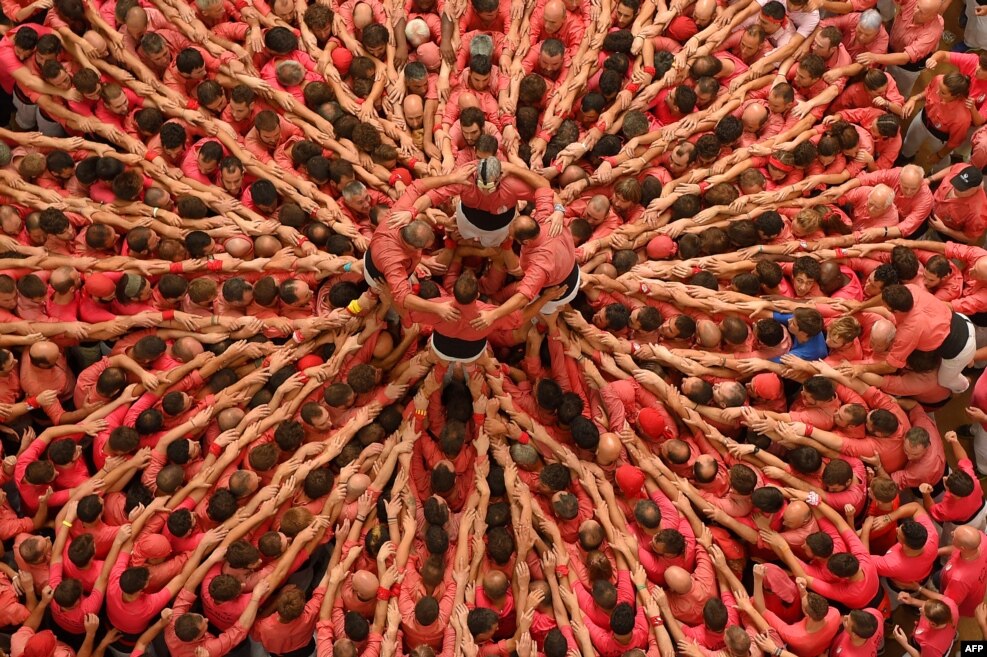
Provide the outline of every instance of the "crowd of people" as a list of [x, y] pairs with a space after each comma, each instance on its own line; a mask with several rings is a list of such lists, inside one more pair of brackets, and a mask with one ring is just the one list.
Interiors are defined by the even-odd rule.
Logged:
[[[960, 620], [972, 619], [966, 638], [987, 638], [987, 507], [980, 481], [987, 464], [987, 268], [987, 53], [987, 6], [966, 0], [964, 42], [942, 51], [946, 0], [216, 0], [1, 0], [0, 107], [10, 121], [0, 133], [0, 653], [12, 657], [484, 657], [874, 657], [886, 649], [914, 657], [944, 657], [956, 648]], [[969, 392], [968, 425], [949, 432], [936, 411]]]

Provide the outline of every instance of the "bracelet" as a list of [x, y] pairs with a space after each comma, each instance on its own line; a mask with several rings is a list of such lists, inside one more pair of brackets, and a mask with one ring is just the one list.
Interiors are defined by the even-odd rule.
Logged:
[[629, 83], [624, 89], [632, 93], [636, 93], [640, 88], [640, 85], [636, 83]]
[[427, 411], [424, 409], [415, 409], [414, 413], [415, 413], [416, 416], [423, 417], [427, 415]]
[[569, 572], [567, 565], [563, 564], [557, 564], [556, 569], [555, 568], [557, 574], [563, 577], [568, 576]]
[[639, 591], [641, 591], [646, 590], [646, 586], [642, 585], [636, 585], [635, 588]]
[[644, 72], [652, 76], [656, 75], [656, 68], [653, 66], [643, 66], [642, 69]]
[[355, 519], [359, 522], [365, 522], [366, 520], [366, 516], [361, 516], [357, 515]]
[[522, 431], [517, 440], [521, 444], [529, 444], [530, 440], [530, 436], [527, 431]]
[[818, 506], [822, 499], [816, 491], [810, 491], [806, 497], [806, 502], [809, 506], [814, 507]]
[[184, 272], [184, 267], [182, 262], [174, 262], [169, 265], [169, 273], [179, 274]]
[[219, 318], [217, 315], [213, 315], [210, 320], [210, 325], [214, 326], [218, 326], [220, 322], [219, 323]]
[[410, 158], [407, 163], [409, 168], [413, 170], [418, 162], [416, 158]]
[[388, 589], [383, 587], [379, 587], [377, 593], [377, 599], [382, 601], [386, 601], [390, 599], [391, 595], [391, 591]]
[[554, 206], [554, 211], [560, 213], [564, 214], [565, 212], [565, 207], [560, 203], [556, 203]]
[[301, 330], [297, 330], [292, 333], [292, 338], [295, 343], [301, 344], [304, 340], [304, 336]]
[[219, 260], [211, 260], [206, 264], [206, 269], [211, 272], [221, 272], [223, 268], [223, 261]]
[[757, 455], [761, 450], [760, 446], [754, 445], [754, 449], [753, 450], [752, 455]]
[[759, 245], [758, 248], [758, 252], [759, 254], [763, 254], [764, 252], [764, 247], [763, 245]]
[[155, 218], [156, 218], [159, 208], [155, 206], [152, 212], [152, 217]]
[[175, 316], [175, 310], [167, 310], [162, 312], [162, 319], [167, 321], [169, 320], [173, 320]]
[[653, 627], [659, 627], [663, 625], [663, 622], [660, 616], [657, 616], [650, 620]]
[[778, 647], [774, 652], [774, 657], [781, 657], [783, 651], [781, 647]]
[[71, 528], [73, 525], [73, 523], [66, 520], [62, 520], [62, 525], [68, 528]]
[[214, 443], [209, 447], [208, 454], [214, 456], [218, 458], [221, 455], [222, 449], [218, 443]]
[[352, 300], [347, 306], [347, 310], [353, 315], [358, 315], [362, 311], [362, 307], [360, 305], [358, 300]]
[[485, 415], [482, 413], [474, 413], [473, 418], [474, 424], [478, 425], [482, 425], [485, 419]]
[[351, 271], [353, 262], [346, 262], [343, 266], [343, 271], [347, 273]]
[[26, 397], [25, 403], [29, 410], [34, 410], [40, 407], [40, 406], [36, 396]]
[[889, 231], [888, 227], [884, 227], [884, 238], [887, 238], [888, 236]]
[[810, 424], [806, 423], [805, 425], [806, 429], [805, 434], [806, 437], [811, 437], [813, 433], [814, 429], [814, 426]]
[[297, 239], [296, 247], [297, 246], [301, 246], [305, 243], [309, 241], [307, 237], [303, 235]]

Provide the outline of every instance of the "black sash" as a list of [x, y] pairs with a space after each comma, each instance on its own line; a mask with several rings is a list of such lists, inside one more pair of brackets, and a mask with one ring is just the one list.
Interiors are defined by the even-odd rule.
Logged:
[[461, 210], [467, 221], [480, 230], [492, 232], [502, 229], [510, 225], [511, 222], [517, 213], [516, 208], [511, 208], [500, 214], [492, 213], [461, 204]]
[[924, 109], [922, 112], [922, 122], [926, 129], [935, 137], [941, 141], [946, 142], [949, 140], [949, 134], [936, 127], [931, 121]]
[[951, 320], [950, 333], [944, 341], [936, 351], [943, 360], [947, 360], [952, 359], [958, 356], [966, 345], [970, 336], [968, 322], [960, 314], [953, 312]]
[[486, 349], [487, 343], [487, 339], [473, 340], [465, 340], [443, 335], [437, 332], [433, 332], [432, 339], [434, 348], [442, 354], [451, 357], [462, 359], [469, 359], [477, 357]]
[[371, 251], [369, 248], [365, 251], [364, 262], [366, 270], [371, 279], [381, 281], [385, 281], [385, 276], [374, 263], [372, 259]]

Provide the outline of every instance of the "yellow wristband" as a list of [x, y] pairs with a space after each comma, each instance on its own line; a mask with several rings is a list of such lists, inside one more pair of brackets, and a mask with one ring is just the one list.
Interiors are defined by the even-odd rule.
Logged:
[[353, 300], [348, 304], [347, 308], [350, 313], [354, 315], [358, 315], [362, 310], [362, 308], [357, 300]]
[[63, 520], [62, 523], [62, 525], [68, 528], [71, 528], [73, 525], [73, 523], [65, 520]]

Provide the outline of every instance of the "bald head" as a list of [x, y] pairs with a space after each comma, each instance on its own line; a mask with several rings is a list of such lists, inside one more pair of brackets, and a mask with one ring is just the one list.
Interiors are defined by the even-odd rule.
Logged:
[[610, 210], [610, 199], [602, 194], [598, 194], [590, 199], [586, 206], [586, 211], [606, 215]]
[[894, 191], [888, 186], [883, 184], [879, 184], [872, 189], [869, 195], [869, 201], [882, 211], [886, 210], [892, 205], [894, 198]]
[[410, 94], [405, 96], [403, 103], [403, 107], [406, 117], [410, 114], [414, 116], [418, 116], [422, 115], [424, 110], [423, 105], [423, 101], [421, 97], [413, 94]]
[[67, 266], [55, 269], [51, 274], [49, 282], [52, 288], [58, 292], [63, 293], [69, 291], [73, 286], [76, 279], [76, 269]]
[[885, 353], [889, 350], [896, 333], [894, 324], [890, 320], [882, 319], [875, 322], [871, 331], [870, 341], [872, 350], [876, 353]]
[[372, 483], [368, 475], [361, 473], [356, 473], [347, 482], [346, 491], [347, 489], [347, 501], [355, 501], [367, 490]]
[[595, 549], [601, 545], [604, 537], [604, 531], [602, 525], [596, 520], [590, 519], [585, 521], [580, 525], [578, 533], [580, 544], [583, 549], [588, 551]]
[[262, 258], [273, 257], [273, 255], [282, 249], [282, 245], [278, 239], [272, 235], [259, 235], [256, 239], [253, 245], [255, 255]]
[[184, 363], [188, 363], [204, 351], [204, 347], [199, 341], [192, 337], [187, 336], [178, 339], [173, 343], [172, 350], [172, 355], [177, 359]]
[[760, 129], [768, 118], [768, 109], [764, 106], [758, 103], [753, 103], [746, 108], [741, 117], [744, 128], [749, 131], [755, 131]]
[[718, 347], [722, 338], [722, 334], [718, 325], [714, 322], [710, 320], [700, 320], [697, 324], [696, 331], [699, 344], [704, 348], [711, 349]]
[[983, 533], [977, 529], [967, 525], [956, 527], [952, 537], [952, 545], [958, 549], [966, 552], [978, 550], [982, 542]]
[[607, 466], [613, 464], [620, 456], [622, 444], [618, 435], [611, 432], [601, 434], [596, 453], [596, 459], [598, 464], [602, 466]]
[[811, 508], [804, 502], [796, 500], [792, 502], [788, 505], [783, 513], [783, 523], [785, 527], [792, 529], [796, 529], [805, 525], [811, 517]]
[[546, 20], [553, 19], [561, 20], [565, 15], [565, 6], [561, 0], [551, 0], [545, 5], [544, 14]]
[[679, 594], [684, 594], [690, 591], [692, 584], [692, 577], [686, 570], [678, 566], [669, 566], [665, 572], [665, 578], [668, 589], [674, 593]]
[[500, 598], [505, 595], [509, 586], [509, 581], [506, 576], [502, 571], [492, 569], [487, 571], [483, 578], [484, 593], [493, 598]]
[[832, 261], [828, 261], [820, 264], [820, 276], [819, 283], [821, 290], [827, 294], [830, 294], [843, 287], [843, 274], [838, 263]]
[[239, 408], [235, 407], [221, 410], [217, 416], [217, 422], [221, 431], [226, 431], [234, 428], [238, 426], [245, 416], [245, 411]]
[[139, 6], [134, 6], [129, 9], [126, 14], [125, 21], [127, 29], [133, 34], [142, 34], [148, 24], [148, 16], [145, 10]]
[[354, 591], [361, 600], [371, 600], [376, 596], [379, 585], [378, 578], [371, 572], [364, 570], [358, 570], [353, 575], [352, 580], [352, 584]]
[[356, 29], [361, 30], [370, 25], [373, 21], [373, 12], [371, 7], [365, 3], [361, 2], [356, 4], [353, 10], [353, 22]]
[[60, 349], [55, 343], [46, 340], [31, 345], [29, 352], [29, 356], [31, 361], [36, 364], [53, 364], [59, 359]]
[[470, 93], [462, 93], [459, 98], [458, 103], [461, 110], [469, 108], [480, 108], [480, 103], [474, 94]]
[[711, 21], [716, 11], [716, 0], [698, 0], [695, 4], [693, 13], [694, 21], [700, 26], [708, 25]]

